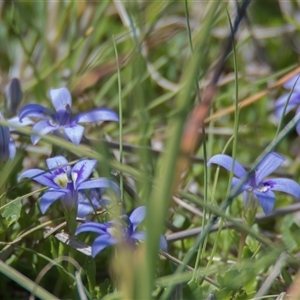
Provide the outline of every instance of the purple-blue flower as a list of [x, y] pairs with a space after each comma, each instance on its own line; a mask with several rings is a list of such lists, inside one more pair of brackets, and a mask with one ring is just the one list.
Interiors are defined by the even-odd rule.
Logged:
[[[75, 117], [72, 117], [71, 110], [72, 103], [70, 91], [66, 88], [61, 88], [57, 89], [51, 89], [49, 93], [56, 112], [53, 111], [43, 106], [36, 104], [29, 104], [20, 109], [19, 116], [21, 122], [26, 117], [35, 117], [41, 119], [32, 128], [33, 132], [43, 135], [53, 132], [58, 133], [62, 133], [64, 137], [67, 137], [73, 144], [78, 145], [82, 138], [84, 130], [83, 126], [79, 125], [79, 123], [86, 123], [104, 121], [119, 121], [118, 115], [113, 110], [106, 108], [99, 108], [89, 111], [77, 114]], [[33, 134], [31, 137], [32, 144], [36, 144], [42, 137]]]
[[[74, 210], [80, 212], [80, 217], [83, 217], [93, 211], [93, 207], [87, 208], [88, 199], [84, 199], [83, 191], [90, 189], [102, 189], [111, 188], [119, 194], [120, 192], [118, 185], [114, 182], [106, 178], [102, 178], [87, 180], [93, 171], [97, 161], [92, 159], [83, 159], [76, 163], [73, 167], [69, 166], [68, 161], [62, 156], [58, 156], [47, 159], [46, 162], [49, 172], [39, 169], [32, 169], [25, 171], [19, 176], [18, 180], [25, 178], [30, 178], [43, 185], [50, 188], [42, 195], [40, 203], [40, 211], [44, 214], [53, 203], [59, 199], [60, 199], [64, 210]], [[79, 204], [85, 207], [78, 207]], [[95, 204], [95, 199], [91, 202]]]
[[82, 218], [83, 218], [101, 208], [103, 209], [107, 207], [110, 203], [110, 201], [102, 198], [102, 194], [103, 194], [105, 189], [90, 189], [92, 190], [84, 191], [80, 191], [78, 195], [78, 208], [77, 217]]
[[[140, 206], [133, 211], [129, 217], [125, 215], [121, 216], [118, 220], [115, 220], [104, 223], [88, 222], [78, 227], [74, 235], [84, 232], [94, 232], [100, 235], [93, 241], [92, 247], [92, 256], [94, 257], [100, 252], [107, 247], [119, 243], [125, 242], [129, 244], [134, 246], [137, 240], [142, 240], [142, 241], [146, 239], [146, 231], [135, 231], [139, 225], [144, 219], [146, 215], [146, 206]], [[167, 251], [167, 243], [165, 238], [162, 235], [160, 238], [160, 247], [163, 251]]]
[[[215, 164], [222, 166], [229, 171], [233, 171], [233, 174], [239, 178], [233, 177], [232, 184], [232, 189], [236, 186], [240, 186], [239, 194], [243, 192], [243, 199], [245, 204], [251, 191], [254, 193], [263, 209], [264, 213], [267, 215], [273, 210], [275, 203], [275, 196], [273, 191], [281, 191], [289, 194], [297, 198], [300, 198], [300, 186], [294, 180], [283, 178], [279, 178], [265, 179], [265, 177], [269, 175], [281, 165], [285, 159], [280, 155], [274, 152], [267, 154], [258, 166], [254, 174], [247, 174], [246, 170], [238, 162], [233, 160], [230, 156], [222, 154], [215, 155], [208, 161], [208, 165]], [[246, 183], [242, 184], [242, 181], [248, 176]]]
[[[283, 85], [286, 89], [292, 90], [292, 93], [287, 93], [281, 96], [275, 103], [275, 115], [278, 121], [279, 120], [280, 120], [284, 110], [287, 101], [289, 101], [286, 107], [285, 114], [289, 113], [291, 110], [297, 107], [296, 113], [297, 115], [300, 111], [300, 74], [298, 74], [288, 81]], [[300, 135], [300, 122], [297, 123], [296, 129], [299, 135]]]
[[[12, 159], [15, 157], [16, 151], [16, 147], [14, 142], [11, 138], [10, 135], [10, 131], [9, 127], [2, 125], [0, 125], [0, 161], [4, 161], [8, 159]], [[4, 118], [2, 114], [0, 112], [0, 120], [4, 120]]]

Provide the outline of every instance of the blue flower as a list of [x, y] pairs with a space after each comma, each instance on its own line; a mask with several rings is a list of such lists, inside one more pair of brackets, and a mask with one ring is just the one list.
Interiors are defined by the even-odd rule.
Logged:
[[[241, 186], [239, 192], [243, 194], [244, 204], [245, 204], [251, 191], [254, 193], [263, 209], [264, 213], [267, 215], [273, 210], [275, 203], [275, 196], [273, 191], [281, 191], [289, 194], [297, 198], [300, 198], [300, 186], [294, 181], [290, 179], [281, 178], [263, 179], [269, 175], [281, 165], [285, 159], [277, 153], [273, 152], [268, 154], [267, 154], [258, 166], [254, 174], [248, 175], [242, 165], [235, 161], [229, 156], [222, 154], [214, 155], [208, 162], [208, 167], [212, 164], [217, 164], [223, 167], [229, 171], [231, 171], [234, 164], [233, 172], [238, 178], [234, 177], [232, 181], [232, 189], [236, 186]], [[242, 184], [242, 181], [248, 176], [249, 176], [246, 183]]]
[[101, 208], [103, 209], [107, 207], [110, 203], [110, 201], [102, 198], [102, 194], [103, 194], [105, 189], [90, 189], [92, 190], [84, 191], [85, 192], [80, 191], [78, 195], [78, 208], [77, 217], [82, 218], [83, 218]]
[[[4, 161], [8, 159], [12, 159], [15, 157], [16, 151], [16, 147], [14, 142], [11, 138], [10, 135], [10, 131], [9, 127], [2, 125], [0, 125], [0, 161]], [[0, 120], [4, 120], [4, 118], [2, 114], [0, 112]]]
[[[88, 200], [84, 198], [84, 191], [90, 189], [92, 190], [100, 188], [102, 190], [107, 188], [111, 188], [119, 194], [120, 192], [118, 185], [114, 182], [106, 178], [100, 178], [91, 180], [87, 180], [91, 174], [97, 162], [96, 160], [88, 159], [79, 160], [72, 168], [69, 165], [67, 160], [62, 156], [58, 156], [47, 159], [46, 162], [49, 172], [39, 169], [32, 169], [25, 171], [19, 176], [18, 180], [25, 178], [30, 178], [43, 185], [50, 188], [42, 195], [40, 203], [40, 211], [44, 214], [53, 203], [59, 199], [60, 199], [64, 210], [69, 210], [73, 209], [80, 212], [80, 217], [83, 217], [94, 210], [92, 206], [88, 209], [86, 208]], [[95, 199], [91, 202], [95, 204]], [[78, 207], [79, 203], [82, 207]], [[95, 210], [99, 207], [95, 206]]]
[[[296, 111], [297, 115], [300, 111], [300, 80], [299, 76], [300, 74], [298, 74], [284, 84], [283, 86], [287, 89], [293, 90], [292, 93], [287, 93], [281, 96], [275, 103], [275, 115], [278, 121], [279, 120], [280, 120], [282, 115], [287, 101], [289, 100], [289, 101], [286, 107], [285, 114], [289, 113], [294, 108], [298, 107]], [[300, 122], [297, 123], [296, 129], [299, 135], [300, 135]]]
[[[52, 132], [61, 133], [70, 140], [73, 144], [78, 145], [82, 139], [84, 128], [78, 123], [85, 123], [103, 121], [119, 121], [118, 115], [113, 110], [106, 108], [99, 108], [86, 112], [80, 113], [73, 117], [72, 118], [71, 109], [72, 102], [70, 93], [67, 88], [51, 89], [50, 92], [50, 97], [56, 112], [53, 111], [43, 106], [36, 104], [29, 104], [25, 106], [20, 110], [19, 117], [21, 122], [26, 117], [34, 117], [42, 119], [33, 126], [33, 132], [37, 132], [42, 135], [44, 135]], [[32, 143], [35, 144], [39, 141], [41, 137], [33, 134], [31, 138]]]
[[[78, 227], [75, 233], [75, 235], [79, 234], [83, 232], [94, 232], [100, 235], [94, 241], [92, 245], [92, 256], [94, 257], [100, 252], [107, 247], [119, 243], [125, 242], [131, 245], [135, 245], [136, 240], [142, 240], [142, 241], [146, 239], [146, 231], [135, 231], [139, 225], [144, 219], [146, 215], [146, 206], [137, 207], [128, 218], [126, 215], [121, 216], [118, 220], [114, 220], [103, 224], [94, 222], [88, 222]], [[162, 250], [167, 251], [167, 243], [164, 237], [161, 235], [160, 242], [160, 246]]]

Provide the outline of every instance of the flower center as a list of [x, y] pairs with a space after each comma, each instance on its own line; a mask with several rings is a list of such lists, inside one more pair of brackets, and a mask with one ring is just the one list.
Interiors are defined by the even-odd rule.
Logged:
[[120, 219], [120, 221], [111, 222], [109, 227], [106, 230], [111, 236], [120, 239], [129, 239], [133, 232], [131, 223], [127, 216], [121, 216]]
[[258, 191], [264, 193], [268, 191], [269, 191], [270, 187], [271, 186], [267, 183], [263, 183], [259, 185], [256, 189]]
[[107, 232], [113, 237], [114, 237], [118, 238], [120, 235], [119, 236], [118, 231], [116, 227], [112, 226], [112, 227], [107, 228]]
[[58, 125], [55, 121], [54, 119], [50, 118], [48, 121], [51, 126], [56, 127]]
[[77, 179], [78, 175], [76, 172], [72, 172], [71, 175], [72, 181], [75, 183]]
[[54, 182], [58, 185], [63, 188], [66, 188], [69, 181], [68, 177], [66, 173], [60, 173], [62, 174], [58, 174], [54, 179]]

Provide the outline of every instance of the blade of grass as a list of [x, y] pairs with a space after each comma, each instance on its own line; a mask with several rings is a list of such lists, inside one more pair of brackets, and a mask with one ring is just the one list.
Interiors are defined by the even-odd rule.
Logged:
[[185, 76], [182, 82], [186, 83], [183, 90], [179, 93], [176, 99], [176, 109], [175, 118], [171, 119], [169, 130], [170, 137], [167, 143], [167, 153], [162, 156], [162, 165], [160, 170], [155, 179], [155, 184], [157, 188], [153, 190], [148, 206], [148, 212], [146, 224], [148, 234], [146, 242], [146, 254], [145, 261], [147, 261], [146, 279], [148, 283], [148, 287], [144, 294], [146, 298], [151, 295], [152, 285], [154, 277], [157, 253], [159, 237], [163, 229], [164, 221], [172, 191], [174, 190], [174, 183], [176, 168], [176, 161], [179, 154], [179, 147], [183, 131], [184, 125], [190, 104], [192, 101], [191, 92], [194, 88], [195, 78], [197, 78], [200, 67], [204, 61], [202, 54], [206, 50], [207, 41], [215, 15], [220, 4], [220, 1], [210, 2], [210, 9], [207, 14], [202, 27], [201, 35], [195, 48], [195, 54], [189, 62], [185, 71]]
[[[117, 48], [114, 38], [113, 39], [115, 53], [117, 65], [118, 85], [119, 105], [119, 161], [122, 166], [123, 162], [123, 117], [122, 100], [122, 96], [121, 77], [119, 59], [118, 55]], [[120, 179], [121, 201], [123, 204], [124, 200], [124, 193], [123, 178], [123, 174], [124, 173], [120, 172]]]
[[34, 290], [34, 295], [38, 297], [43, 300], [47, 300], [51, 299], [55, 300], [59, 300], [59, 298], [55, 297], [55, 296], [39, 286], [36, 286], [36, 284], [25, 276], [13, 268], [6, 264], [2, 261], [0, 259], [0, 272], [30, 292]]

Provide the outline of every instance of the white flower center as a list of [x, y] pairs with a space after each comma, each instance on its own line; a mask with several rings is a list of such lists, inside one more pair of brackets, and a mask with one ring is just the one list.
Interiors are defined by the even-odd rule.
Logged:
[[260, 192], [264, 192], [263, 193], [268, 191], [270, 188], [271, 187], [267, 185], [263, 185], [256, 188], [256, 190]]
[[48, 121], [50, 125], [54, 127], [58, 125], [57, 124], [54, 120], [50, 118]]
[[58, 185], [63, 188], [66, 188], [67, 184], [69, 181], [69, 180], [66, 173], [63, 173], [58, 175], [54, 178], [54, 182]]
[[118, 237], [118, 233], [117, 228], [113, 227], [109, 227], [109, 229], [108, 227], [106, 231], [110, 234], [110, 235], [114, 237]]
[[76, 172], [72, 172], [71, 175], [72, 181], [75, 183], [78, 177], [78, 174]]

